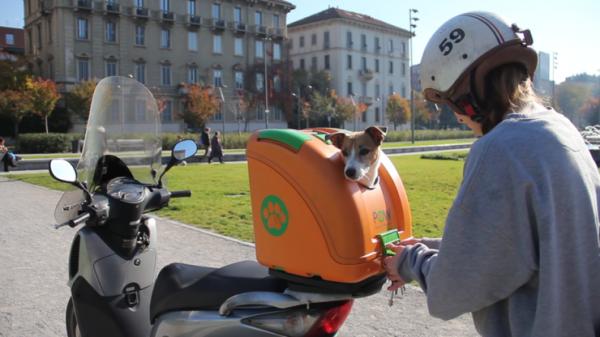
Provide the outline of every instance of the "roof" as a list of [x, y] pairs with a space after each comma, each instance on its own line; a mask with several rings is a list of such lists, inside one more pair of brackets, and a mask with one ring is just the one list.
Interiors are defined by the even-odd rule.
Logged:
[[368, 15], [358, 13], [344, 10], [333, 7], [330, 8], [299, 20], [289, 24], [288, 28], [297, 27], [313, 23], [335, 19], [345, 19], [361, 23], [365, 23], [382, 28], [392, 30], [408, 35], [411, 33], [404, 29], [374, 18]]

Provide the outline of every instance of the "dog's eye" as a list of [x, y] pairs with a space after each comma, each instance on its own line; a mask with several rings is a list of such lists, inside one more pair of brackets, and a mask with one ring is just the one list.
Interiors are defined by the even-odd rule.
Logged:
[[368, 154], [370, 151], [369, 149], [363, 148], [364, 149], [360, 149], [359, 154], [359, 155], [363, 156]]

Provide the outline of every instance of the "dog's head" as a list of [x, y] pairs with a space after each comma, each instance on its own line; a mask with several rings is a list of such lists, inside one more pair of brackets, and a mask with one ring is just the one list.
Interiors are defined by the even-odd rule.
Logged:
[[331, 140], [332, 144], [341, 150], [345, 164], [344, 173], [347, 178], [354, 181], [359, 180], [376, 168], [379, 158], [379, 148], [383, 141], [386, 133], [386, 128], [371, 126], [361, 132], [346, 133], [340, 132], [328, 135], [327, 139]]

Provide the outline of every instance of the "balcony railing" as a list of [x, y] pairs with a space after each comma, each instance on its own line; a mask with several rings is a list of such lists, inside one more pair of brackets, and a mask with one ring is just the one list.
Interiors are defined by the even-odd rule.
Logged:
[[284, 30], [282, 28], [276, 27], [272, 27], [268, 29], [268, 34], [272, 36], [273, 38], [278, 39], [283, 39], [285, 34]]
[[160, 14], [160, 18], [162, 22], [169, 23], [173, 23], [175, 20], [175, 14], [174, 12], [166, 11], [161, 11]]
[[362, 69], [360, 70], [359, 71], [359, 75], [363, 80], [368, 81], [374, 78], [374, 74], [373, 70], [369, 69]]
[[229, 22], [228, 25], [231, 31], [237, 34], [243, 34], [247, 31], [247, 27], [246, 24], [239, 22]]
[[132, 7], [133, 14], [132, 12], [133, 16], [134, 16], [139, 19], [148, 19], [149, 15], [149, 11], [148, 8], [138, 7], [134, 7], [133, 9]]
[[253, 33], [259, 36], [266, 36], [267, 34], [267, 28], [266, 26], [258, 25], [254, 25], [252, 30]]
[[119, 14], [120, 12], [120, 6], [118, 3], [112, 2], [106, 2], [105, 5], [104, 10], [106, 14]]
[[75, 6], [75, 10], [82, 11], [92, 11], [93, 7], [92, 4], [93, 6], [92, 0], [74, 0]]
[[188, 15], [186, 21], [187, 25], [191, 27], [200, 27], [201, 25], [201, 18], [200, 16], [192, 15]]

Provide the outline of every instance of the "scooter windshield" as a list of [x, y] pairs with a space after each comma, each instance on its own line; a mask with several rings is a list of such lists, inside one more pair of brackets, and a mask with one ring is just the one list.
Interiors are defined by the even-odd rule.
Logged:
[[107, 155], [116, 156], [129, 166], [134, 177], [139, 181], [150, 184], [154, 184], [161, 164], [161, 153], [162, 149], [160, 116], [155, 99], [150, 91], [141, 83], [133, 79], [122, 77], [108, 77], [98, 82], [93, 96], [89, 115], [81, 158], [77, 166], [80, 181], [85, 182], [91, 192], [101, 183], [93, 178], [100, 176], [96, 170], [103, 169], [103, 165], [98, 165], [99, 160]]
[[[100, 185], [99, 177], [105, 176], [108, 161], [126, 163], [120, 167], [128, 169], [136, 180], [149, 184], [155, 184], [160, 173], [162, 145], [160, 116], [155, 99], [150, 91], [141, 83], [133, 79], [122, 77], [106, 77], [98, 83], [93, 94], [86, 130], [82, 154], [77, 167], [79, 181], [85, 183], [91, 192], [95, 191]], [[55, 219], [60, 223], [70, 220], [77, 215], [78, 209], [77, 204], [82, 205], [86, 197], [83, 193], [72, 191], [65, 193], [58, 203], [55, 213]]]

